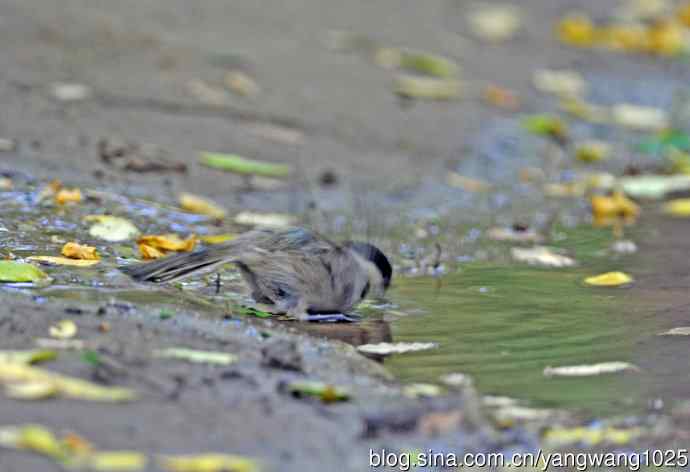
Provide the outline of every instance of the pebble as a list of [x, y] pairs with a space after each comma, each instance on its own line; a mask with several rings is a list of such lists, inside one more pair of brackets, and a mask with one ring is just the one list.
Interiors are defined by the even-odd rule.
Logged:
[[53, 97], [60, 101], [67, 102], [84, 100], [90, 97], [92, 93], [91, 88], [86, 85], [78, 83], [54, 83], [51, 87], [51, 93]]
[[616, 253], [623, 254], [632, 254], [638, 251], [637, 245], [633, 241], [627, 240], [620, 240], [613, 243], [611, 247], [611, 250]]

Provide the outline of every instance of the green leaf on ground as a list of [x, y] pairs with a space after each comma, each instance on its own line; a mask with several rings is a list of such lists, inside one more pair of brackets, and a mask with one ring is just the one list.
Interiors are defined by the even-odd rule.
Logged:
[[195, 363], [203, 363], [219, 365], [228, 365], [236, 361], [238, 357], [235, 355], [230, 353], [215, 351], [206, 351], [183, 348], [167, 348], [154, 351], [154, 357], [184, 360]]
[[255, 175], [267, 177], [287, 177], [290, 172], [290, 166], [283, 164], [277, 164], [252, 160], [233, 154], [227, 154], [207, 152], [202, 152], [200, 156], [200, 163], [206, 166], [217, 169], [242, 175]]
[[316, 397], [325, 403], [330, 403], [342, 401], [346, 401], [350, 399], [350, 393], [344, 389], [333, 385], [318, 381], [295, 381], [297, 382], [292, 382], [287, 385], [287, 391], [296, 396], [303, 396]]
[[0, 261], [0, 282], [34, 282], [44, 280], [48, 278], [47, 274], [32, 264], [10, 261]]

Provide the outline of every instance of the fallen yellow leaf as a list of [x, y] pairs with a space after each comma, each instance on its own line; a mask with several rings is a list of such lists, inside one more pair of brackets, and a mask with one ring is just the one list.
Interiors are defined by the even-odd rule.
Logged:
[[55, 197], [56, 193], [62, 189], [62, 183], [58, 180], [53, 180], [42, 188], [37, 195], [37, 200], [42, 201], [48, 198]]
[[584, 47], [592, 46], [595, 42], [597, 33], [596, 28], [590, 18], [586, 14], [578, 13], [572, 13], [563, 18], [557, 26], [557, 37], [562, 42], [573, 46]]
[[690, 217], [690, 198], [685, 198], [683, 199], [675, 199], [668, 202], [663, 206], [662, 211], [667, 214], [677, 217]]
[[61, 444], [52, 432], [38, 425], [30, 425], [23, 428], [20, 432], [17, 444], [19, 448], [32, 450], [50, 457], [58, 459], [64, 457], [65, 452]]
[[165, 252], [162, 251], [154, 247], [143, 244], [139, 244], [139, 250], [144, 260], [145, 259], [156, 259], [166, 256]]
[[84, 469], [99, 472], [129, 472], [142, 470], [146, 468], [149, 459], [142, 453], [134, 451], [95, 451], [83, 456], [77, 456], [74, 461], [68, 462], [69, 465], [79, 469]]
[[54, 460], [65, 468], [71, 470], [87, 470], [101, 472], [130, 472], [143, 470], [147, 467], [148, 459], [145, 454], [135, 451], [98, 451], [85, 439], [73, 433], [69, 433], [60, 439], [50, 430], [40, 425], [27, 424], [15, 426], [0, 426], [0, 447], [33, 451]]
[[159, 460], [161, 468], [171, 472], [258, 472], [260, 468], [256, 461], [238, 455], [222, 454], [202, 454], [200, 455], [192, 455], [162, 456]]
[[561, 110], [581, 120], [593, 123], [600, 124], [605, 123], [610, 120], [611, 110], [607, 107], [587, 102], [580, 98], [569, 97], [562, 100], [560, 104]]
[[196, 363], [203, 363], [221, 365], [228, 365], [234, 362], [239, 358], [235, 355], [230, 353], [215, 351], [209, 351], [195, 350], [184, 348], [168, 348], [166, 349], [160, 349], [153, 352], [154, 357], [185, 360]]
[[617, 271], [613, 272], [610, 272], [586, 278], [583, 283], [592, 286], [612, 287], [624, 285], [631, 283], [634, 280], [627, 274], [622, 272]]
[[591, 203], [594, 221], [594, 224], [598, 226], [605, 226], [615, 224], [621, 220], [629, 224], [634, 222], [639, 215], [639, 207], [633, 201], [629, 199], [620, 191], [615, 191], [612, 196], [606, 196], [596, 195], [591, 197]]
[[79, 243], [69, 242], [62, 247], [61, 254], [66, 257], [75, 259], [88, 260], [99, 260], [100, 258], [97, 253], [96, 248], [91, 246], [78, 244]]
[[101, 261], [97, 260], [75, 259], [65, 257], [55, 256], [30, 256], [26, 258], [30, 260], [42, 262], [54, 265], [59, 265], [79, 267], [87, 267], [98, 264]]
[[196, 244], [197, 239], [195, 235], [191, 235], [187, 238], [183, 240], [177, 234], [165, 234], [163, 235], [145, 235], [140, 237], [137, 242], [140, 244], [144, 244], [163, 251], [175, 251], [188, 252], [193, 250]]
[[31, 364], [44, 361], [53, 360], [57, 358], [57, 352], [50, 350], [41, 350], [35, 349], [33, 350], [10, 350], [0, 351], [0, 362], [10, 362], [27, 364]]
[[56, 193], [54, 198], [56, 203], [60, 205], [63, 205], [67, 203], [77, 203], [81, 202], [82, 198], [81, 192], [78, 188], [70, 189], [65, 189], [63, 188]]
[[36, 382], [53, 384], [60, 395], [73, 398], [95, 401], [113, 402], [128, 401], [134, 399], [136, 395], [131, 389], [112, 387], [106, 387], [83, 380], [51, 372], [46, 370], [17, 363], [0, 361], [0, 383], [8, 384], [13, 383], [29, 383]]
[[684, 29], [679, 23], [671, 20], [660, 20], [653, 24], [648, 31], [649, 45], [651, 52], [665, 56], [671, 56], [682, 52], [686, 47], [686, 37]]
[[59, 339], [68, 339], [73, 338], [76, 334], [78, 330], [76, 324], [71, 320], [63, 320], [49, 328], [49, 332], [51, 337]]
[[592, 446], [607, 442], [623, 445], [628, 443], [642, 434], [642, 428], [636, 428], [622, 429], [611, 427], [602, 428], [598, 427], [582, 427], [568, 428], [554, 427], [546, 431], [543, 435], [542, 439], [546, 442], [555, 447], [575, 444], [583, 444]]
[[165, 256], [168, 252], [175, 251], [188, 252], [193, 250], [197, 241], [196, 235], [191, 235], [186, 239], [182, 239], [175, 234], [166, 234], [164, 235], [146, 235], [139, 238], [138, 243], [139, 249], [144, 259], [156, 259]]
[[576, 151], [576, 158], [580, 161], [588, 163], [596, 162], [607, 159], [610, 155], [611, 151], [611, 145], [606, 142], [595, 140], [589, 140], [578, 145]]
[[600, 28], [600, 37], [605, 46], [610, 49], [616, 51], [641, 52], [646, 52], [650, 50], [650, 45], [648, 31], [644, 25], [636, 24], [614, 25], [616, 24]]
[[690, 27], [690, 1], [681, 5], [677, 10], [676, 15], [679, 21], [683, 23], [686, 27]]
[[30, 450], [54, 459], [62, 460], [67, 456], [63, 446], [54, 434], [49, 430], [39, 425], [28, 424], [19, 426], [4, 426], [0, 427], [0, 446], [8, 448]]
[[27, 383], [8, 384], [5, 389], [5, 395], [10, 398], [22, 400], [39, 400], [49, 398], [57, 395], [58, 391], [54, 384], [46, 382], [27, 382]]
[[413, 383], [411, 384], [407, 384], [403, 389], [403, 394], [408, 397], [413, 398], [434, 397], [439, 396], [443, 393], [443, 389], [439, 386], [435, 384], [423, 383]]
[[200, 236], [199, 239], [203, 242], [209, 244], [220, 244], [234, 239], [238, 236], [235, 234], [221, 234], [217, 235], [212, 235]]
[[205, 198], [188, 193], [182, 193], [179, 197], [179, 203], [181, 208], [190, 212], [209, 216], [216, 219], [223, 219], [226, 215], [226, 211], [221, 207], [215, 203]]

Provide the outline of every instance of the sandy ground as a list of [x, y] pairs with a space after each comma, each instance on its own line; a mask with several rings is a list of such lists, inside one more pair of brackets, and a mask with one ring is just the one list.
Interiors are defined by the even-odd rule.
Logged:
[[[227, 151], [272, 161], [289, 162], [311, 179], [332, 168], [343, 178], [346, 197], [353, 187], [370, 192], [388, 189], [392, 184], [407, 185], [445, 173], [447, 167], [464, 158], [464, 151], [487, 121], [501, 115], [479, 103], [480, 90], [489, 81], [531, 96], [530, 77], [536, 67], [568, 67], [587, 56], [587, 67], [608, 68], [607, 59], [560, 46], [552, 40], [552, 21], [567, 8], [594, 2], [532, 1], [525, 4], [528, 30], [509, 43], [493, 46], [478, 43], [468, 34], [463, 15], [467, 2], [436, 1], [417, 4], [392, 1], [346, 3], [309, 1], [228, 3], [223, 1], [185, 2], [91, 2], [71, 0], [55, 5], [10, 0], [1, 6], [0, 96], [2, 103], [0, 134], [20, 140], [19, 153], [2, 157], [16, 166], [51, 176], [67, 176], [93, 183], [92, 171], [103, 167], [97, 155], [97, 140], [116, 137], [136, 143], [153, 143], [163, 148], [176, 160], [192, 163], [199, 150]], [[465, 99], [457, 102], [402, 104], [392, 92], [393, 75], [357, 54], [341, 54], [327, 49], [329, 33], [335, 29], [361, 33], [385, 45], [414, 48], [447, 55], [461, 63]], [[189, 81], [200, 80], [220, 87], [226, 67], [218, 67], [219, 57], [253, 74], [263, 91], [253, 99], [228, 95], [225, 107], [204, 106], [188, 90]], [[208, 194], [229, 206], [266, 204], [267, 196], [238, 195], [242, 180], [192, 165], [188, 176], [172, 178], [172, 187]], [[48, 86], [55, 81], [73, 81], [94, 87], [94, 99], [67, 107], [49, 98]], [[112, 174], [105, 169], [107, 184], [134, 192], [163, 194], [161, 177]], [[267, 138], [256, 126], [281, 125], [305, 135], [298, 144]], [[283, 198], [268, 200], [272, 206], [284, 206]], [[629, 60], [617, 56], [619, 64]]]

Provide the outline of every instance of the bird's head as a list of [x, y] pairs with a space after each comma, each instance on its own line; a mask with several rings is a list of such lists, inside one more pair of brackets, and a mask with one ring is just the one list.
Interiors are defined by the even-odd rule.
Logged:
[[347, 242], [345, 247], [348, 247], [368, 262], [375, 273], [371, 278], [379, 281], [380, 288], [379, 290], [382, 294], [390, 285], [392, 280], [393, 270], [391, 263], [382, 251], [375, 246], [371, 244], [363, 242]]

